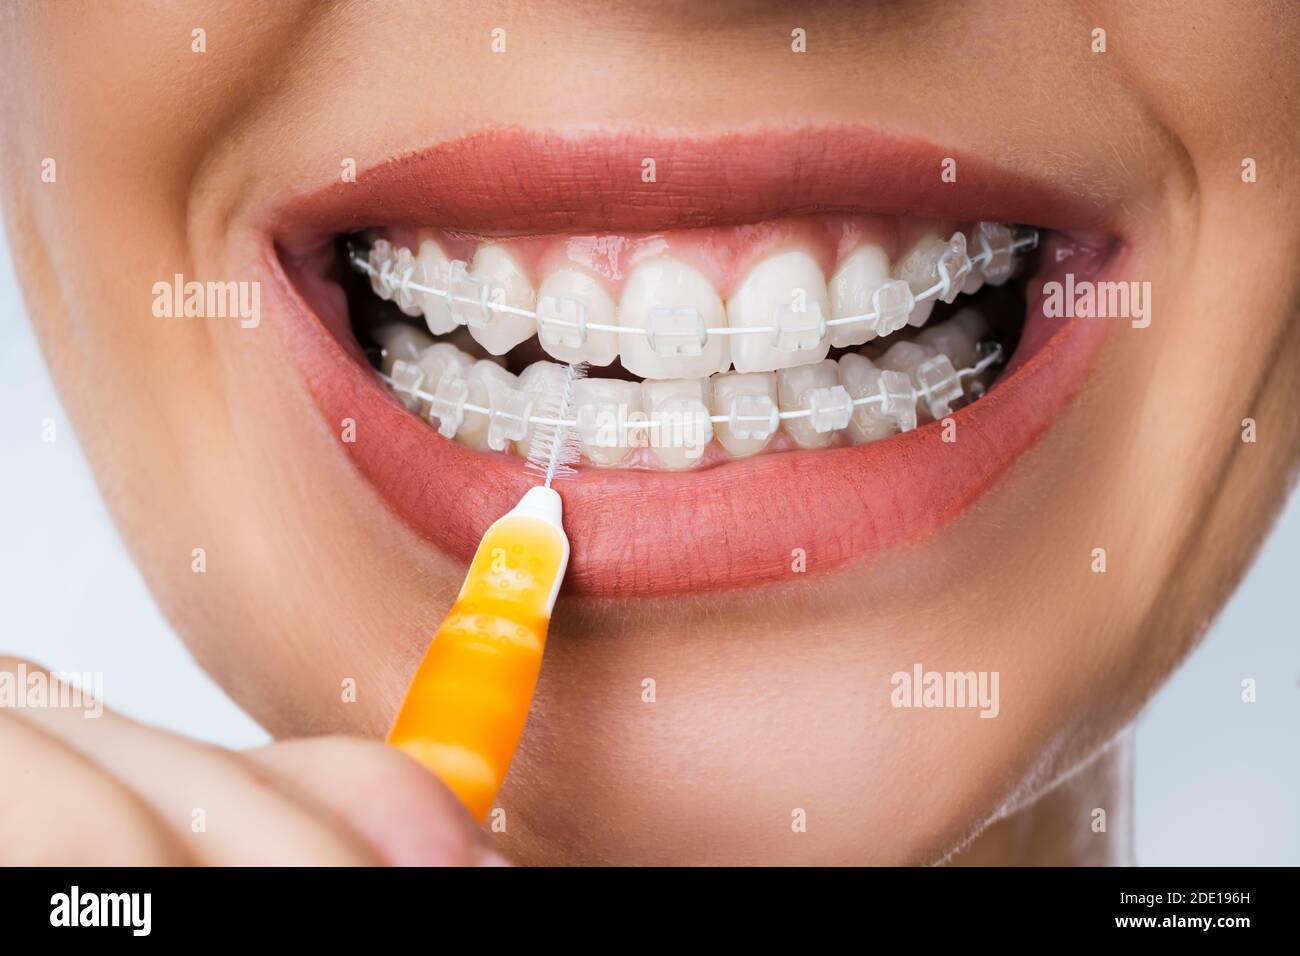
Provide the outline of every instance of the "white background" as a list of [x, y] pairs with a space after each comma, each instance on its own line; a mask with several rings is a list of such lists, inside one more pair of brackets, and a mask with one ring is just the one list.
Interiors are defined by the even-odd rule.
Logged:
[[[265, 741], [265, 733], [231, 703], [194, 664], [158, 612], [112, 526], [45, 369], [19, 297], [4, 240], [0, 237], [0, 446], [0, 651], [30, 657], [56, 670], [104, 671], [106, 704], [139, 719], [232, 747]], [[1295, 615], [1300, 557], [1300, 509], [1293, 500], [1258, 562], [1202, 646], [1149, 706], [1137, 733], [1137, 861], [1146, 864], [1300, 864], [1300, 653]], [[1258, 702], [1243, 704], [1239, 685], [1246, 676], [1258, 681]], [[42, 422], [54, 419], [57, 441], [42, 442]], [[92, 301], [73, 308], [95, 309]]]

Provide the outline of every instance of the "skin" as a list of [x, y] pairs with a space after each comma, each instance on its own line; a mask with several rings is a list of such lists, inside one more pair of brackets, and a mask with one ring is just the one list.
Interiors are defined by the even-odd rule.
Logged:
[[[422, 860], [462, 863], [477, 838], [437, 783], [377, 744], [314, 735], [380, 736], [464, 572], [389, 516], [322, 426], [271, 333], [224, 320], [154, 320], [151, 286], [162, 278], [247, 278], [238, 238], [253, 204], [291, 184], [316, 187], [337, 177], [342, 156], [366, 165], [494, 122], [719, 127], [752, 122], [875, 121], [1092, 187], [1130, 240], [1124, 277], [1153, 283], [1151, 328], [1116, 327], [1083, 394], [987, 496], [928, 540], [873, 563], [742, 592], [639, 602], [561, 600], [528, 730], [500, 801], [509, 823], [493, 844], [515, 862], [927, 863], [951, 858], [972, 863], [1122, 862], [1129, 854], [1127, 725], [1231, 594], [1287, 492], [1299, 453], [1300, 181], [1292, 105], [1299, 96], [1300, 13], [1286, 3], [1201, 3], [1192, 18], [1178, 5], [969, 3], [817, 4], [795, 16], [776, 3], [668, 4], [374, 4], [300, 2], [211, 4], [185, 14], [163, 2], [52, 18], [39, 3], [5, 4], [3, 162], [6, 223], [32, 321], [113, 517], [165, 612], [198, 661], [281, 742], [256, 755], [229, 755], [109, 720], [122, 733], [43, 725], [48, 716], [0, 713], [0, 753], [36, 768], [33, 790], [6, 794], [25, 833], [73, 820], [96, 833], [129, 819], [117, 859], [213, 859], [184, 835], [188, 808], [225, 791], [246, 818], [291, 814], [303, 834], [275, 851], [297, 860], [394, 858], [361, 800], [342, 810], [333, 780], [372, 771], [400, 777], [404, 826], [437, 832]], [[888, 675], [918, 662], [931, 669], [999, 671], [1002, 710], [990, 721], [966, 711], [892, 709]], [[160, 774], [166, 760], [134, 752], [146, 737], [211, 770], [204, 793], [174, 793]], [[42, 800], [85, 777], [113, 797], [93, 804]], [[5, 855], [89, 862], [77, 841]], [[509, 28], [508, 71], [487, 52], [490, 29]], [[265, 771], [278, 794], [259, 803], [240, 784]], [[809, 53], [788, 52], [794, 26], [808, 30]], [[1108, 53], [1089, 52], [1094, 26], [1107, 29]], [[1257, 160], [1258, 182], [1242, 183], [1242, 158]], [[206, 29], [207, 53], [190, 52], [194, 27]], [[191, 572], [193, 548], [206, 549], [207, 573]], [[1091, 573], [1096, 547], [1107, 549], [1107, 574]], [[57, 182], [41, 182], [43, 158], [57, 160]], [[339, 702], [344, 678], [359, 686], [356, 703]], [[1090, 827], [1099, 806], [1112, 820], [1104, 835]], [[1257, 422], [1257, 442], [1241, 441], [1245, 417]], [[656, 703], [642, 702], [643, 679], [656, 681]], [[337, 68], [380, 60], [382, 73]], [[791, 832], [795, 811], [806, 811], [807, 832]]]

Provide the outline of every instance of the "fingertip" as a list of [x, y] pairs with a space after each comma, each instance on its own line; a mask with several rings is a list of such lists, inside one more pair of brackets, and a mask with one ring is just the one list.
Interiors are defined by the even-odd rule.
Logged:
[[395, 866], [491, 866], [510, 865], [488, 844], [486, 836], [464, 806], [439, 779], [411, 757], [381, 742], [362, 738], [335, 736], [279, 742], [248, 754], [288, 778], [335, 813], [369, 844], [383, 863]]

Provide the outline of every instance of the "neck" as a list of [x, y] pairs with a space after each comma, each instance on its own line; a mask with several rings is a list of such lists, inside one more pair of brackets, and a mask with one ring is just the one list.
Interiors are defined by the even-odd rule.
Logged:
[[953, 865], [972, 866], [1116, 866], [1133, 864], [1133, 844], [1132, 731], [1126, 731], [1092, 762], [1020, 810], [992, 825], [949, 862]]

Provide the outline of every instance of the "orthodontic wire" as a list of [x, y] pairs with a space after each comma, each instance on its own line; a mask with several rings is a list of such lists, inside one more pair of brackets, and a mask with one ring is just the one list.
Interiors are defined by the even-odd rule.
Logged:
[[[618, 326], [601, 323], [580, 323], [554, 317], [542, 317], [535, 311], [488, 301], [485, 295], [479, 298], [455, 295], [448, 289], [435, 289], [410, 280], [415, 268], [407, 268], [398, 282], [391, 280], [392, 272], [385, 274], [371, 266], [367, 258], [362, 257], [356, 248], [349, 249], [349, 260], [354, 269], [371, 277], [378, 276], [391, 291], [417, 292], [440, 297], [448, 302], [475, 305], [492, 311], [532, 319], [542, 325], [620, 334], [638, 334], [649, 337], [651, 330], [645, 328]], [[941, 277], [938, 283], [913, 297], [913, 305], [950, 292], [953, 277], [949, 276], [946, 265], [941, 260], [935, 264]], [[766, 326], [736, 328], [728, 327], [704, 328], [705, 335], [776, 334], [782, 330]], [[824, 323], [827, 329], [879, 320], [878, 311], [828, 320]], [[980, 234], [981, 251], [974, 256], [969, 256], [967, 273], [977, 265], [981, 266], [993, 258], [994, 253], [986, 235]], [[1022, 249], [1035, 249], [1040, 241], [1036, 230], [1032, 235], [1011, 241], [1008, 250], [1012, 256]], [[458, 326], [468, 324], [457, 319]]]
[[[1002, 360], [1002, 346], [995, 342], [992, 349], [973, 366], [955, 372], [959, 380], [975, 376]], [[422, 389], [404, 389], [394, 384], [391, 376], [376, 371], [377, 376], [399, 394], [408, 395], [426, 403], [434, 401], [434, 395]], [[577, 419], [557, 419], [548, 417], [528, 416], [527, 424], [577, 429], [580, 424]], [[714, 424], [737, 422], [771, 422], [771, 416], [745, 416], [713, 415], [708, 418]], [[776, 417], [780, 421], [810, 417], [813, 413], [811, 407], [789, 411], [779, 411]], [[658, 419], [625, 423], [624, 433], [636, 430], [661, 427], [662, 423]], [[884, 397], [877, 394], [854, 399], [850, 403], [855, 408], [884, 402]], [[462, 407], [462, 411], [491, 416], [492, 409], [466, 402]], [[914, 404], [922, 398], [929, 398], [930, 387], [913, 388], [911, 390]], [[518, 416], [498, 412], [503, 417], [518, 422]]]
[[[349, 249], [349, 260], [353, 268], [369, 276], [377, 275], [390, 291], [417, 292], [439, 296], [449, 301], [475, 305], [497, 312], [531, 318], [542, 324], [582, 329], [585, 325], [553, 317], [541, 318], [537, 312], [488, 301], [485, 294], [478, 299], [452, 294], [450, 290], [435, 289], [410, 281], [414, 268], [408, 268], [397, 283], [392, 280], [393, 273], [376, 270], [354, 247]], [[958, 381], [975, 376], [1002, 360], [1002, 346], [994, 341], [992, 350], [972, 367], [954, 371]], [[953, 279], [941, 259], [936, 264], [941, 279], [938, 283], [913, 297], [913, 304], [950, 291]], [[721, 328], [705, 328], [706, 335], [773, 334], [781, 330], [769, 327]], [[981, 252], [969, 257], [966, 272], [991, 260], [995, 254], [986, 235], [980, 234]], [[436, 396], [422, 389], [405, 389], [396, 385], [389, 375], [377, 373], [394, 391], [430, 404]], [[563, 428], [578, 428], [580, 423], [575, 419], [558, 419], [542, 416], [528, 416], [526, 424]], [[586, 330], [649, 335], [651, 330], [635, 327], [613, 326], [600, 323], [585, 323]], [[828, 328], [877, 320], [880, 314], [873, 312], [829, 320], [823, 324]], [[742, 422], [772, 422], [772, 416], [745, 416], [713, 415], [708, 417], [711, 424]], [[1040, 236], [1035, 230], [1031, 235], [1011, 240], [1007, 252], [1013, 256], [1022, 249], [1036, 249]], [[812, 417], [813, 409], [806, 408], [777, 412], [775, 418], [780, 421]], [[662, 427], [658, 419], [625, 423], [625, 432]], [[885, 397], [878, 394], [850, 400], [851, 408], [884, 403]], [[491, 416], [493, 409], [466, 402], [461, 406], [462, 411]], [[912, 404], [930, 396], [931, 387], [911, 388]], [[500, 416], [517, 422], [518, 416], [498, 412]]]

